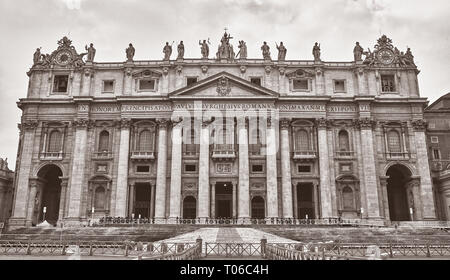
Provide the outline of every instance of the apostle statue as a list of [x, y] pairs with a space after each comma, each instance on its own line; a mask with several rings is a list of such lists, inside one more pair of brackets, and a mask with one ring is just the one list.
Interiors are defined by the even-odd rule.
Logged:
[[246, 59], [247, 57], [247, 50], [246, 43], [242, 40], [243, 41], [239, 41], [239, 45], [238, 48], [240, 49], [237, 55], [236, 54], [236, 58], [239, 54], [239, 59]]
[[206, 40], [203, 40], [203, 42], [199, 41], [199, 46], [200, 44], [201, 48], [202, 59], [208, 59], [209, 53], [209, 48], [208, 44]]
[[263, 58], [266, 60], [271, 60], [270, 53], [270, 48], [264, 40], [262, 47], [261, 47]]
[[169, 45], [167, 41], [166, 44], [163, 49], [164, 57], [163, 61], [164, 60], [170, 60], [171, 52], [172, 54], [172, 45]]
[[320, 54], [321, 56], [321, 53], [320, 44], [319, 44], [316, 42], [313, 48], [313, 49], [312, 53], [314, 57], [314, 61], [321, 61]]
[[128, 49], [127, 47], [126, 52], [127, 60], [129, 61], [133, 61], [133, 60], [135, 53], [135, 49], [131, 43], [130, 42]]
[[414, 60], [414, 56], [413, 56], [411, 51], [409, 47], [408, 46], [406, 53], [404, 55], [404, 60], [405, 60], [407, 64], [414, 66], [415, 65]]
[[89, 49], [86, 44], [85, 49], [87, 52], [87, 60], [85, 61], [89, 62], [93, 62], [94, 60], [95, 55], [96, 51], [97, 50], [93, 47], [93, 43], [90, 43]]
[[37, 48], [33, 56], [33, 65], [35, 65], [39, 63], [41, 58], [41, 54], [40, 49], [42, 48]]
[[359, 42], [356, 42], [356, 46], [355, 46], [353, 51], [354, 55], [354, 61], [357, 62], [362, 61], [362, 55], [364, 51], [364, 49], [360, 46]]
[[184, 46], [183, 41], [180, 41], [180, 42], [177, 47], [178, 54], [177, 59], [183, 59], [184, 57]]
[[280, 42], [280, 46], [279, 47], [277, 43], [276, 42], [276, 46], [278, 50], [278, 60], [280, 61], [284, 61], [286, 56], [287, 50], [283, 44], [283, 42]]

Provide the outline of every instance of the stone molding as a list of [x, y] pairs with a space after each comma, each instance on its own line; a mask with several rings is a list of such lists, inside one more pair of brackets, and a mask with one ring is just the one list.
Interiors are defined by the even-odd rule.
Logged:
[[417, 119], [419, 120], [415, 120], [411, 121], [411, 123], [415, 131], [424, 131], [426, 130], [428, 125], [426, 121], [422, 119]]
[[73, 123], [72, 123], [74, 127], [79, 128], [91, 128], [94, 124], [94, 122], [92, 120], [84, 118], [81, 118], [74, 120]]
[[38, 122], [34, 120], [25, 120], [27, 121], [23, 121], [20, 125], [19, 123], [19, 129], [28, 130], [32, 130], [38, 127]]
[[167, 128], [169, 124], [169, 120], [167, 119], [157, 119], [156, 122], [158, 125], [159, 129], [167, 129]]
[[289, 120], [291, 119], [283, 118], [280, 121], [280, 129], [289, 129], [291, 121]]
[[369, 118], [362, 118], [354, 121], [354, 125], [356, 128], [363, 129], [371, 129], [375, 128], [376, 124], [377, 124], [376, 122]]
[[329, 120], [325, 118], [320, 118], [315, 120], [316, 126], [320, 129], [326, 129], [333, 123], [332, 120]]

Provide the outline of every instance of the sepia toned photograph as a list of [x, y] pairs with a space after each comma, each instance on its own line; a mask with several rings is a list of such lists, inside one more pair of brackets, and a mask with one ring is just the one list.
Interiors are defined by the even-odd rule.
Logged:
[[257, 275], [275, 279], [273, 261], [315, 262], [363, 260], [450, 260], [450, 1], [328, 0], [324, 1], [302, 0], [149, 0], [4, 0], [0, 1], [0, 251], [0, 260], [117, 260], [150, 264], [159, 260], [173, 260], [170, 279], [199, 276], [208, 279], [237, 275]]

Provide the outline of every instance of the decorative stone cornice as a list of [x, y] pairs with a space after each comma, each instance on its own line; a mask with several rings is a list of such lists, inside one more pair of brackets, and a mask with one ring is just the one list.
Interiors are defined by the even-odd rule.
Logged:
[[283, 129], [289, 129], [291, 121], [289, 120], [291, 119], [283, 118], [280, 121], [280, 128]]
[[246, 71], [247, 69], [247, 67], [245, 65], [241, 65], [243, 66], [240, 66], [240, 70], [243, 75]]
[[176, 72], [179, 74], [181, 74], [183, 69], [183, 66], [181, 65], [177, 65], [176, 68]]
[[94, 124], [94, 122], [92, 120], [84, 118], [80, 118], [73, 121], [73, 126], [77, 128], [89, 128], [93, 126]]
[[167, 119], [157, 119], [156, 122], [158, 125], [159, 129], [167, 129], [167, 128], [169, 124], [169, 120]]
[[427, 129], [427, 125], [428, 126], [426, 121], [422, 119], [417, 119], [419, 120], [415, 120], [411, 122], [411, 123], [413, 127], [416, 131], [425, 131]]
[[123, 129], [129, 129], [131, 125], [131, 119], [121, 119], [119, 122], [118, 120], [120, 128]]
[[376, 126], [376, 122], [369, 118], [362, 118], [354, 121], [354, 125], [356, 128], [363, 129], [372, 129]]
[[270, 74], [270, 73], [272, 69], [273, 68], [269, 65], [267, 65], [266, 67], [265, 65], [265, 70], [266, 74]]
[[208, 66], [206, 65], [202, 65], [202, 67], [201, 65], [202, 73], [206, 74], [208, 71]]

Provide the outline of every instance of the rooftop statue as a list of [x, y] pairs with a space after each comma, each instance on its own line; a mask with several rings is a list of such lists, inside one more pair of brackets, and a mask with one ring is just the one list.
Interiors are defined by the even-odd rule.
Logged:
[[314, 57], [314, 61], [316, 62], [320, 62], [321, 60], [320, 55], [321, 57], [321, 53], [320, 44], [319, 44], [316, 42], [313, 48], [313, 49], [312, 53]]
[[246, 44], [242, 39], [240, 42], [239, 40], [239, 44], [238, 48], [240, 49], [236, 56], [236, 58], [239, 54], [239, 59], [246, 59], [247, 57], [247, 49]]
[[264, 40], [262, 47], [261, 45], [261, 47], [263, 58], [266, 60], [271, 60], [270, 53], [270, 48]]
[[178, 55], [177, 54], [177, 59], [183, 59], [184, 57], [184, 46], [183, 41], [180, 41], [180, 42], [177, 47]]
[[201, 47], [202, 60], [203, 59], [208, 59], [209, 55], [209, 48], [208, 44], [211, 44], [209, 43], [209, 39], [208, 37], [208, 42], [205, 40], [204, 39], [202, 43], [199, 39], [199, 44]]
[[164, 60], [170, 60], [170, 58], [172, 51], [172, 45], [169, 45], [167, 41], [166, 44], [163, 49], [164, 57], [163, 61]]
[[35, 65], [41, 62], [41, 54], [40, 49], [42, 48], [37, 48], [33, 56], [33, 65]]
[[233, 48], [229, 41], [233, 38], [230, 34], [228, 34], [225, 32], [221, 40], [221, 44], [219, 45], [218, 50], [216, 54], [216, 58], [219, 60], [222, 59], [226, 59], [233, 60], [235, 56]]
[[91, 43], [88, 49], [87, 45], [86, 44], [85, 49], [87, 52], [87, 60], [85, 61], [89, 62], [93, 62], [95, 57], [96, 50], [93, 46], [93, 43]]
[[133, 61], [133, 60], [135, 53], [135, 49], [131, 43], [130, 43], [128, 48], [124, 51], [126, 51], [127, 61]]
[[360, 46], [359, 42], [356, 42], [356, 46], [355, 46], [353, 51], [354, 55], [354, 61], [357, 62], [362, 61], [362, 55], [364, 51], [364, 49]]
[[278, 50], [278, 60], [280, 61], [284, 61], [286, 56], [287, 50], [283, 44], [283, 42], [280, 42], [280, 46], [279, 47], [277, 43], [276, 42], [276, 46]]

